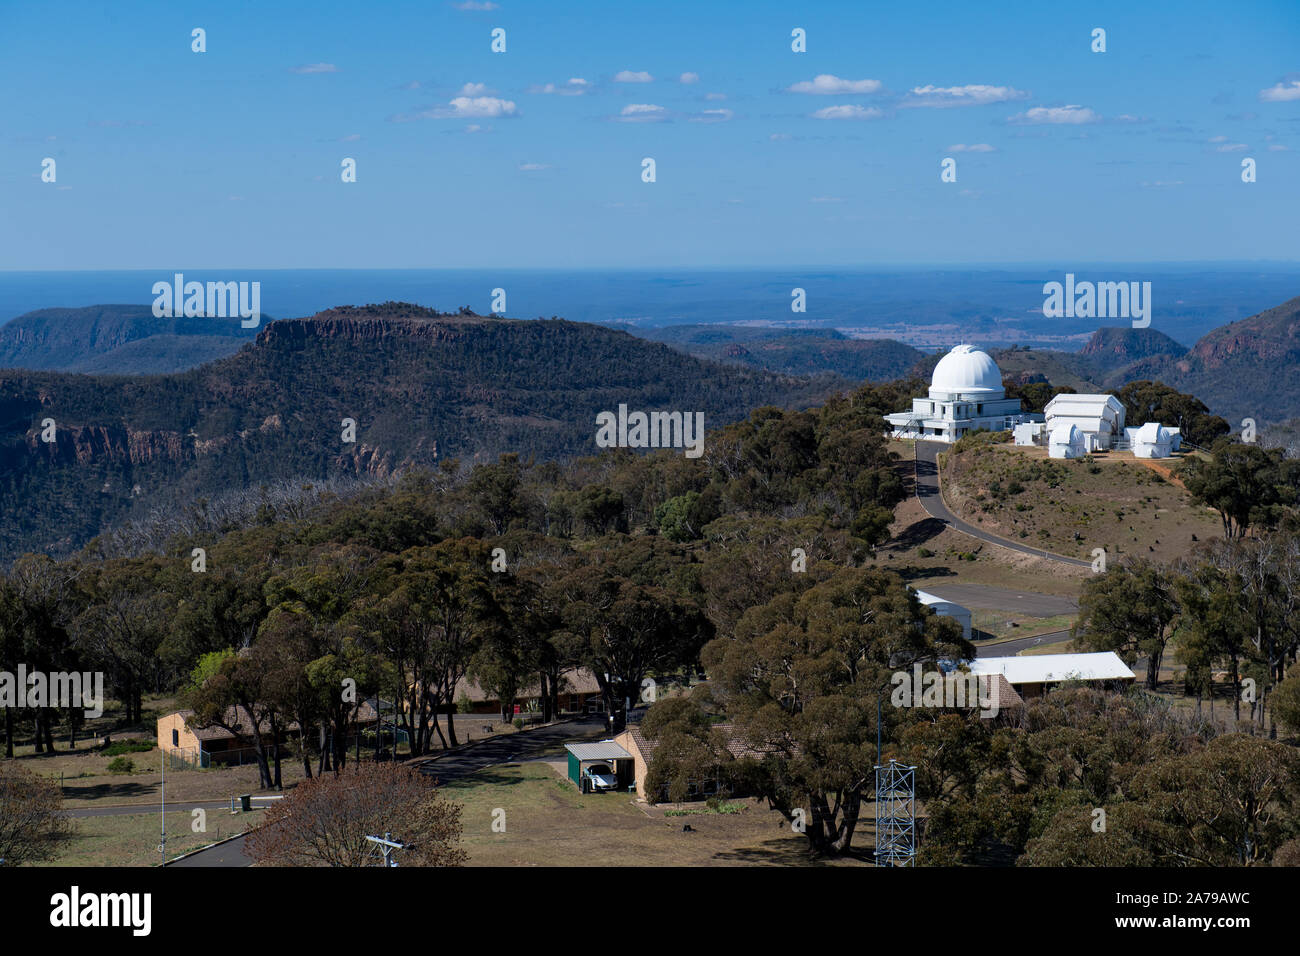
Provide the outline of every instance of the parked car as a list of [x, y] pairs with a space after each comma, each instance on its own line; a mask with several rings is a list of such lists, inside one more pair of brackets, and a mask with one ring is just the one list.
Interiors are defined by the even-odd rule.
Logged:
[[585, 769], [584, 773], [589, 782], [589, 789], [594, 792], [613, 791], [617, 789], [617, 776], [609, 766], [604, 764], [596, 764]]

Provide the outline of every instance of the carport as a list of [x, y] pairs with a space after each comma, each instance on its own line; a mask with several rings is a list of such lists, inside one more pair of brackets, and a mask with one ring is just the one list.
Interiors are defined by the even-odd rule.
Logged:
[[635, 778], [634, 757], [624, 748], [610, 739], [596, 743], [578, 743], [565, 745], [568, 752], [568, 777], [582, 793], [587, 791], [583, 774], [585, 769], [596, 764], [607, 764], [614, 770], [619, 790], [624, 791], [635, 788]]

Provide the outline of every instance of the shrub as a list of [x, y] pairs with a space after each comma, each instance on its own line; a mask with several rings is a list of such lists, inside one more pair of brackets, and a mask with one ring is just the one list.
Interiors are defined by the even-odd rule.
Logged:
[[106, 756], [116, 756], [127, 753], [146, 752], [153, 750], [155, 746], [152, 742], [129, 738], [122, 740], [114, 741], [105, 747], [102, 752]]
[[118, 756], [109, 762], [107, 769], [110, 773], [117, 774], [128, 774], [134, 771], [134, 762], [128, 757], [122, 756]]

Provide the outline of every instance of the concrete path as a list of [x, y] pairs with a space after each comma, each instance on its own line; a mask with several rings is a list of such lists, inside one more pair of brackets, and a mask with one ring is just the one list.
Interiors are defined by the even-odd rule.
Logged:
[[1064, 556], [1034, 548], [993, 535], [958, 518], [944, 504], [940, 491], [937, 455], [942, 451], [949, 450], [951, 446], [943, 443], [916, 441], [915, 446], [915, 480], [917, 497], [926, 512], [952, 528], [984, 542], [1027, 554], [1066, 564], [1091, 568], [1091, 562]]

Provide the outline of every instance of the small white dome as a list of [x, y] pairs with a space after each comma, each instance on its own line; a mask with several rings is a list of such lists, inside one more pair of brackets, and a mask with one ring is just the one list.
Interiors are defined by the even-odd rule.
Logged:
[[1153, 443], [1166, 443], [1171, 441], [1171, 436], [1167, 429], [1159, 423], [1147, 422], [1139, 428], [1135, 437], [1139, 441]]
[[987, 353], [969, 344], [962, 344], [956, 346], [938, 362], [934, 370], [930, 389], [933, 397], [935, 392], [950, 394], [1004, 394], [1001, 374], [996, 364]]
[[1075, 424], [1061, 423], [1056, 426], [1050, 433], [1049, 441], [1054, 444], [1066, 444], [1073, 445], [1082, 441], [1082, 433]]

